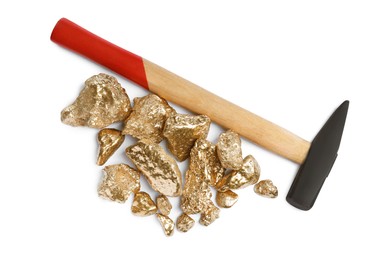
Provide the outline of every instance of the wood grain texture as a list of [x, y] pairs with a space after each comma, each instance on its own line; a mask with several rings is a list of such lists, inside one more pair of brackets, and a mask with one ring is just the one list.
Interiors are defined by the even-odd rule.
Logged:
[[150, 91], [155, 93], [169, 101], [173, 102], [189, 110], [198, 114], [204, 114], [210, 117], [212, 121], [228, 129], [231, 129], [258, 145], [267, 149], [281, 156], [299, 164], [303, 163], [310, 147], [310, 143], [283, 128], [248, 111], [208, 91], [143, 58], [148, 83]]

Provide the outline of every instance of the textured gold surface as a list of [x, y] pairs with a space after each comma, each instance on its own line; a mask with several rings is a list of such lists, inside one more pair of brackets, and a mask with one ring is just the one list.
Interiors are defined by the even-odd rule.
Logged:
[[176, 113], [174, 109], [168, 105], [168, 104], [165, 100], [154, 94], [150, 94], [146, 96], [141, 98], [134, 98], [134, 105], [132, 111], [130, 115], [125, 122], [125, 125], [123, 131], [123, 135], [129, 134], [136, 138], [140, 139], [148, 140], [152, 142], [157, 143], [161, 142], [163, 138], [162, 134], [164, 125], [167, 118], [172, 114]]
[[131, 208], [132, 213], [138, 216], [149, 216], [155, 214], [157, 211], [157, 207], [153, 201], [148, 193], [144, 192], [139, 192], [135, 194], [133, 202]]
[[220, 209], [218, 208], [211, 202], [208, 206], [205, 211], [201, 213], [200, 219], [199, 221], [201, 225], [207, 226], [211, 224], [217, 219], [219, 218]]
[[231, 130], [229, 130], [224, 133], [220, 134], [219, 139], [217, 145], [217, 151], [219, 159], [223, 167], [226, 168], [237, 170], [241, 168], [243, 164], [241, 145], [241, 141], [239, 135]]
[[101, 184], [99, 185], [98, 192], [99, 196], [110, 200], [122, 203], [126, 201], [129, 196], [131, 192], [138, 192], [140, 188], [140, 173], [129, 166], [125, 164], [118, 164], [114, 165], [107, 166], [103, 169], [104, 175]]
[[181, 207], [184, 213], [189, 214], [193, 214], [203, 212], [211, 201], [210, 200], [212, 194], [209, 186], [210, 176], [205, 163], [206, 159], [205, 157], [207, 148], [210, 148], [210, 142], [200, 139], [195, 142], [195, 146], [191, 149], [190, 158], [189, 168], [186, 173], [185, 178], [185, 183], [181, 200]]
[[101, 74], [93, 76], [85, 81], [85, 86], [73, 104], [65, 108], [61, 113], [61, 121], [66, 124], [74, 126], [87, 126], [95, 128], [103, 128], [115, 122], [124, 121], [128, 116], [131, 110], [130, 101], [126, 92], [117, 81], [116, 78], [106, 74], [101, 73]]
[[196, 164], [198, 169], [202, 171], [207, 175], [207, 179], [209, 179], [209, 184], [214, 187], [220, 179], [222, 179], [226, 169], [222, 166], [217, 154], [216, 148], [217, 147], [210, 142], [199, 138], [196, 142], [195, 147], [196, 150], [194, 150], [193, 155], [195, 157], [197, 156]]
[[166, 236], [171, 236], [173, 235], [174, 227], [175, 226], [173, 220], [169, 218], [169, 217], [162, 214], [156, 213], [157, 217], [163, 229]]
[[243, 165], [240, 170], [233, 170], [222, 178], [218, 183], [216, 187], [218, 191], [226, 191], [231, 189], [235, 189], [244, 188], [250, 185], [256, 184], [259, 179], [260, 175], [260, 168], [258, 163], [253, 156], [249, 155], [243, 159]]
[[152, 188], [163, 195], [176, 197], [181, 195], [182, 191], [182, 178], [181, 173], [175, 160], [170, 156], [157, 144], [151, 143], [147, 141], [141, 141], [131, 146], [126, 149], [126, 154], [136, 166], [145, 176]]
[[207, 136], [210, 126], [210, 120], [207, 116], [203, 115], [197, 115], [197, 116], [185, 114], [175, 114], [167, 118], [164, 128], [163, 133], [167, 140], [168, 147], [172, 154], [176, 157], [178, 161], [184, 161], [189, 157], [190, 151], [194, 144], [196, 140], [200, 138], [205, 139]]
[[192, 228], [195, 222], [190, 216], [184, 213], [178, 217], [176, 224], [177, 230], [181, 231], [182, 232], [186, 232]]
[[229, 208], [233, 206], [238, 200], [238, 195], [232, 191], [231, 190], [227, 190], [229, 191], [221, 192], [218, 191], [216, 195], [216, 202], [219, 207], [225, 208]]
[[97, 137], [99, 145], [99, 151], [97, 161], [97, 165], [102, 165], [106, 163], [107, 161], [121, 145], [124, 141], [125, 137], [119, 130], [108, 128], [110, 129], [103, 129], [99, 132]]
[[170, 202], [166, 196], [161, 194], [157, 197], [156, 202], [158, 209], [161, 213], [162, 214], [168, 216], [172, 208], [172, 206]]
[[258, 194], [265, 197], [272, 198], [276, 198], [278, 195], [278, 190], [276, 186], [274, 186], [273, 182], [270, 180], [262, 180], [254, 186], [254, 191]]

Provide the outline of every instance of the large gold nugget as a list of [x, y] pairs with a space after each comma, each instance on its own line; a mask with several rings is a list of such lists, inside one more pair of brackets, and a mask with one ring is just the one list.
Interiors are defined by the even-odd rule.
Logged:
[[174, 109], [168, 105], [168, 104], [165, 100], [154, 94], [150, 94], [146, 96], [141, 98], [134, 98], [134, 105], [132, 111], [130, 115], [125, 122], [125, 125], [123, 131], [124, 135], [128, 134], [132, 136], [141, 140], [148, 140], [154, 143], [159, 143], [164, 139], [162, 134], [164, 125], [167, 118], [172, 114], [176, 113]]
[[207, 116], [203, 115], [193, 116], [195, 115], [181, 114], [175, 114], [167, 118], [164, 128], [163, 133], [167, 140], [168, 147], [172, 154], [176, 157], [178, 161], [184, 161], [189, 157], [190, 151], [194, 144], [196, 140], [200, 138], [205, 139], [207, 136], [209, 129], [211, 120]]
[[175, 226], [173, 220], [169, 218], [169, 217], [162, 214], [156, 213], [157, 217], [163, 229], [166, 236], [171, 236], [173, 235], [174, 227]]
[[276, 198], [278, 195], [278, 190], [271, 180], [262, 180], [254, 186], [254, 191], [258, 194], [265, 197], [272, 198]]
[[170, 212], [172, 208], [172, 206], [170, 202], [166, 196], [164, 195], [159, 195], [156, 200], [157, 205], [158, 209], [162, 214], [166, 216], [169, 215]]
[[154, 190], [164, 195], [173, 197], [180, 196], [182, 192], [182, 178], [181, 173], [175, 160], [164, 151], [162, 147], [157, 144], [151, 143], [147, 141], [139, 141], [139, 142], [127, 148], [126, 151], [127, 156], [131, 159], [137, 168], [145, 175], [148, 182]]
[[190, 216], [184, 213], [178, 217], [176, 227], [177, 225], [177, 230], [181, 231], [182, 232], [186, 232], [192, 228], [195, 222]]
[[210, 146], [210, 142], [200, 139], [196, 141], [196, 142], [190, 153], [191, 157], [190, 159], [189, 168], [186, 173], [185, 178], [186, 178], [182, 196], [181, 199], [181, 207], [184, 213], [189, 214], [194, 214], [203, 212], [211, 201], [210, 201], [212, 194], [209, 185], [210, 177], [209, 173], [207, 169], [206, 158], [206, 151]]
[[217, 151], [219, 159], [223, 167], [226, 168], [237, 170], [241, 168], [243, 164], [241, 145], [241, 141], [239, 135], [231, 130], [229, 130], [220, 135], [217, 145]]
[[131, 107], [129, 98], [125, 90], [116, 79], [116, 78], [106, 74], [101, 73], [101, 74], [93, 76], [86, 80], [84, 89], [81, 92], [73, 104], [65, 108], [61, 113], [61, 121], [66, 124], [74, 126], [86, 126], [94, 128], [103, 128], [115, 122], [124, 121], [130, 113]]
[[138, 216], [149, 216], [155, 214], [157, 211], [157, 207], [153, 201], [148, 193], [144, 192], [139, 192], [135, 194], [133, 203], [132, 204], [131, 209], [132, 213]]
[[121, 203], [125, 202], [129, 196], [131, 192], [138, 192], [140, 188], [140, 173], [129, 166], [125, 164], [119, 164], [107, 166], [103, 169], [104, 175], [101, 183], [98, 189], [98, 193], [100, 197]]
[[218, 183], [216, 187], [218, 191], [224, 192], [231, 189], [235, 189], [244, 188], [250, 185], [256, 184], [259, 179], [260, 175], [260, 167], [258, 163], [252, 155], [247, 155], [243, 161], [243, 165], [240, 170], [234, 170], [229, 173], [222, 178]]
[[201, 216], [199, 221], [201, 225], [207, 226], [211, 224], [217, 219], [219, 218], [220, 209], [216, 207], [213, 203], [210, 203], [204, 212], [201, 213]]
[[223, 192], [217, 192], [216, 199], [217, 205], [220, 207], [225, 208], [229, 208], [233, 206], [238, 200], [238, 195], [230, 190]]
[[126, 136], [122, 135], [121, 131], [114, 129], [102, 129], [98, 134], [99, 151], [97, 161], [97, 165], [102, 165], [106, 163], [106, 162], [121, 145], [124, 141], [125, 137]]

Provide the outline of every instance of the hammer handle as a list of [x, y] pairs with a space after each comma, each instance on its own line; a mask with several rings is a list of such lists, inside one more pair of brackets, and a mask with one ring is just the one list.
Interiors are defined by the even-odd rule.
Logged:
[[233, 130], [256, 144], [265, 148], [290, 160], [300, 164], [305, 160], [307, 153], [310, 147], [310, 143], [281, 127], [252, 113], [212, 93], [177, 75], [151, 62], [125, 50], [95, 35], [81, 27], [66, 19], [62, 18], [56, 25], [51, 35], [51, 40], [63, 46], [91, 59], [129, 79], [164, 98], [198, 114], [204, 114], [210, 117], [211, 120], [222, 126]]

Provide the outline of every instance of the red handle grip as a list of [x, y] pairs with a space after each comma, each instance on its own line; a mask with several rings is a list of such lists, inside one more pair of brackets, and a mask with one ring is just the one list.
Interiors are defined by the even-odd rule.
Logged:
[[58, 21], [53, 30], [51, 36], [52, 41], [84, 56], [108, 68], [147, 89], [148, 89], [148, 84], [145, 72], [143, 61], [141, 57], [107, 41], [92, 33], [65, 18], [63, 18]]

